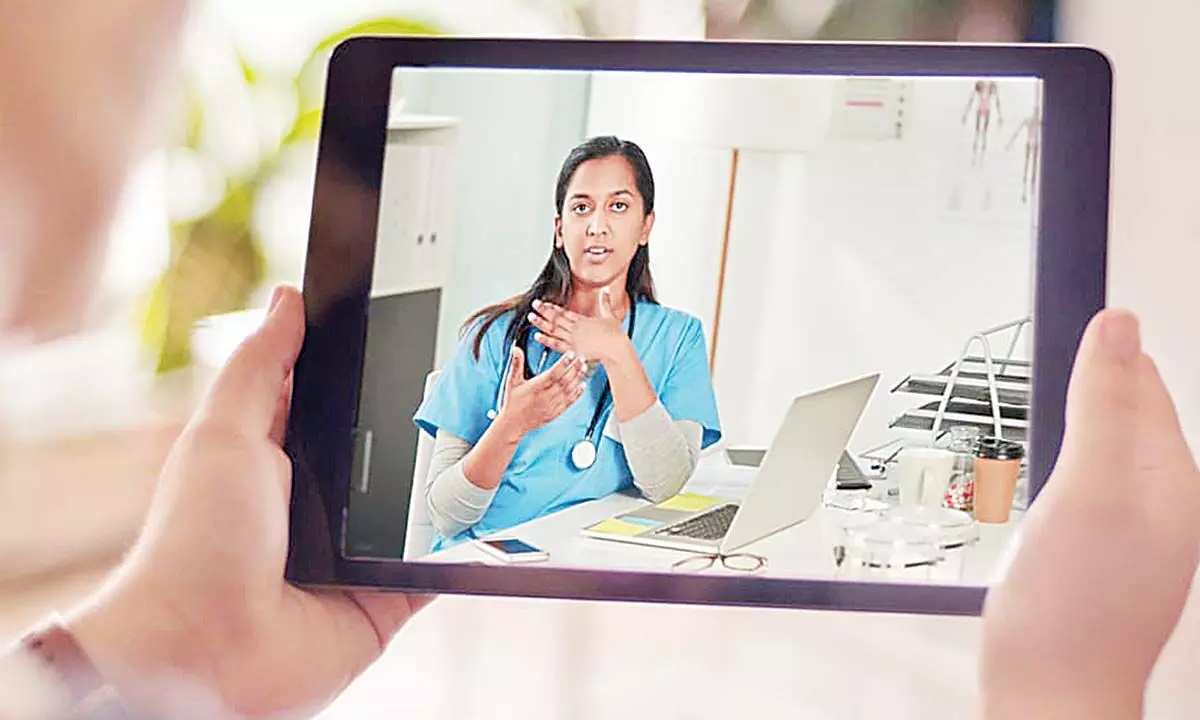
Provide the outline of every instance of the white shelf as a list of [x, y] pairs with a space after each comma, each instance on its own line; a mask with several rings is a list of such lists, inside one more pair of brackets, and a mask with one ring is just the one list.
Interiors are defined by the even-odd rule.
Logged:
[[[890, 427], [932, 433], [934, 440], [949, 427], [957, 425], [975, 426], [1001, 437], [1025, 441], [1029, 425], [1028, 416], [1031, 392], [1030, 361], [1012, 357], [1021, 331], [1033, 321], [1027, 317], [1022, 319], [975, 333], [967, 343], [958, 359], [948, 365], [938, 374], [911, 374], [891, 390], [893, 394], [909, 394], [940, 398], [938, 402], [909, 409], [890, 423]], [[992, 339], [998, 332], [1013, 331], [1007, 352], [1000, 356], [992, 350]], [[982, 356], [969, 354], [977, 343], [983, 352]]]
[[390, 113], [388, 120], [388, 130], [402, 131], [435, 130], [453, 128], [459, 126], [459, 119], [448, 116], [424, 115], [397, 113]]

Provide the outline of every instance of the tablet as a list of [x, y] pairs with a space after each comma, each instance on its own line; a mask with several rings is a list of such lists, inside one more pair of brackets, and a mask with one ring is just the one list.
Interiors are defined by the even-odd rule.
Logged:
[[[300, 585], [447, 593], [976, 615], [1052, 467], [1061, 440], [1067, 380], [1084, 326], [1104, 304], [1109, 173], [1111, 70], [1103, 56], [1085, 47], [1053, 46], [355, 38], [337, 47], [329, 63], [304, 282], [308, 332], [297, 365], [285, 448], [294, 467], [287, 577]], [[503, 564], [477, 547], [488, 537], [517, 537], [547, 554], [538, 564]], [[845, 455], [864, 470], [852, 487], [836, 481]], [[757, 463], [735, 463], [725, 449], [765, 449]]]

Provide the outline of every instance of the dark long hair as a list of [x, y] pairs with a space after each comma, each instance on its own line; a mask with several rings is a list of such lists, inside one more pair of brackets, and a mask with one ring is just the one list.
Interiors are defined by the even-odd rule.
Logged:
[[[478, 360], [484, 335], [493, 324], [509, 311], [516, 311], [505, 335], [505, 347], [517, 343], [524, 348], [532, 326], [528, 319], [535, 299], [565, 306], [571, 296], [573, 281], [568, 258], [564, 249], [552, 241], [552, 251], [547, 262], [528, 290], [519, 295], [477, 311], [462, 325], [464, 333], [477, 322], [482, 320], [473, 342], [474, 357]], [[601, 136], [588, 139], [571, 150], [564, 161], [557, 178], [555, 198], [556, 211], [561, 217], [569, 184], [578, 168], [586, 161], [619, 155], [626, 159], [633, 171], [637, 190], [643, 200], [645, 217], [653, 211], [655, 194], [653, 175], [645, 154], [637, 144], [611, 136]], [[626, 288], [631, 304], [641, 300], [657, 303], [649, 262], [648, 245], [638, 245], [627, 273]], [[532, 372], [526, 364], [525, 373], [528, 378]]]

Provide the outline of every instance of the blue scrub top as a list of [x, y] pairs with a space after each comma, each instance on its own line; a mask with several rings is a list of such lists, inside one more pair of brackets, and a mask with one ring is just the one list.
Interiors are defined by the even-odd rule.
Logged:
[[[591, 437], [597, 444], [597, 459], [589, 469], [577, 470], [570, 461], [571, 448], [584, 437], [606, 383], [604, 368], [598, 368], [590, 378], [588, 388], [568, 410], [551, 422], [527, 434], [520, 443], [482, 520], [455, 537], [436, 536], [433, 552], [469, 539], [502, 530], [584, 501], [596, 499], [633, 486], [633, 478], [620, 443], [603, 430], [612, 412], [611, 398]], [[717, 442], [722, 437], [701, 321], [686, 313], [641, 300], [637, 307], [633, 343], [657, 397], [673, 419], [694, 421], [703, 428], [702, 450]], [[478, 324], [467, 331], [413, 419], [420, 429], [435, 437], [439, 429], [475, 445], [489, 426], [488, 411], [494, 408], [509, 355], [503, 339], [513, 317], [512, 311], [494, 322], [483, 337], [478, 361], [471, 350]], [[529, 339], [525, 354], [530, 368], [548, 371], [561, 355]], [[628, 313], [624, 325], [628, 332]]]

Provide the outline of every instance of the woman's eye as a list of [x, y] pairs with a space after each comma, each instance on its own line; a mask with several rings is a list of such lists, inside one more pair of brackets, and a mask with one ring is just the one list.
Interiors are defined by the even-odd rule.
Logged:
[[579, 203], [571, 207], [572, 211], [576, 214], [582, 214], [587, 212], [589, 208], [586, 203]]
[[619, 212], [623, 212], [628, 209], [628, 203], [621, 201], [615, 201], [611, 206], [614, 211]]

